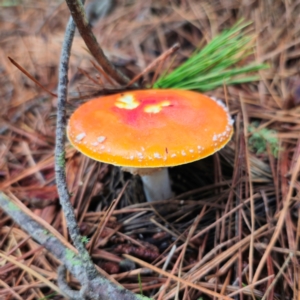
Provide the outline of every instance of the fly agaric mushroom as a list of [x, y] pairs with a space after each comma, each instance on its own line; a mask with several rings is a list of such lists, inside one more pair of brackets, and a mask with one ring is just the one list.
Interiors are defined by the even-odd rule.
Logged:
[[172, 196], [168, 172], [166, 167], [179, 165], [195, 161], [206, 157], [221, 149], [231, 138], [233, 131], [233, 122], [226, 107], [221, 101], [210, 98], [202, 94], [190, 91], [166, 89], [160, 90], [138, 90], [97, 98], [87, 102], [78, 108], [70, 118], [67, 129], [67, 135], [72, 145], [78, 150], [87, 156], [95, 160], [123, 167], [123, 170], [140, 175], [143, 182], [145, 195], [148, 201], [168, 199]]

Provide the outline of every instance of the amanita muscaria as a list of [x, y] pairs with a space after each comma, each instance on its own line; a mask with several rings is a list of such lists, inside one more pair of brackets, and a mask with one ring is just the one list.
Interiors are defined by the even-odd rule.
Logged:
[[162, 89], [160, 90], [139, 90], [121, 93], [97, 98], [89, 101], [77, 108], [70, 118], [67, 129], [67, 135], [72, 145], [83, 154], [95, 160], [122, 167], [126, 171], [140, 175], [143, 182], [145, 194], [148, 201], [167, 199], [172, 196], [168, 172], [166, 167], [175, 166], [191, 162], [207, 157], [222, 148], [231, 138], [233, 131], [233, 122], [224, 104], [220, 101], [196, 92], [182, 90]]

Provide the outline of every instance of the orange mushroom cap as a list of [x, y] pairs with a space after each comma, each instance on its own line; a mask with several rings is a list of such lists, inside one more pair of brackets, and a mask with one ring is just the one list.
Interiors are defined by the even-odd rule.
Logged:
[[72, 145], [78, 150], [87, 156], [95, 160], [125, 167], [148, 168], [175, 166], [195, 161], [213, 154], [224, 146], [231, 138], [233, 131], [233, 122], [226, 107], [221, 101], [212, 99], [202, 94], [190, 91], [165, 89], [160, 90], [138, 90], [97, 98], [87, 102], [81, 106], [72, 114], [67, 127], [67, 135]]

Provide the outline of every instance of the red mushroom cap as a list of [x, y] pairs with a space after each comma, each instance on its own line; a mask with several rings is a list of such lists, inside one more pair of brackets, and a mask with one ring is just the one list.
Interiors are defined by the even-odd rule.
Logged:
[[212, 99], [202, 94], [190, 91], [167, 89], [169, 90], [138, 90], [97, 98], [87, 102], [81, 106], [74, 112], [69, 121], [67, 131], [68, 137], [72, 145], [78, 150], [87, 156], [95, 160], [120, 166], [142, 168], [150, 168], [180, 165], [201, 159], [210, 155], [222, 148], [231, 138], [233, 131], [232, 120], [225, 105], [220, 101]]

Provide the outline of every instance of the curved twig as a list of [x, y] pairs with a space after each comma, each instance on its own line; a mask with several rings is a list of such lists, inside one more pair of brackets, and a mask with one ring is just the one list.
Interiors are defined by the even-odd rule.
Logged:
[[73, 208], [71, 204], [69, 195], [65, 173], [65, 143], [66, 137], [65, 133], [66, 121], [66, 115], [65, 106], [67, 97], [68, 73], [68, 67], [71, 47], [76, 27], [71, 17], [67, 26], [61, 53], [59, 72], [58, 94], [57, 107], [56, 133], [55, 156], [55, 167], [56, 181], [60, 203], [66, 218], [70, 236], [76, 248], [81, 256], [85, 257], [85, 256], [89, 257], [86, 249], [83, 243], [77, 223]]

